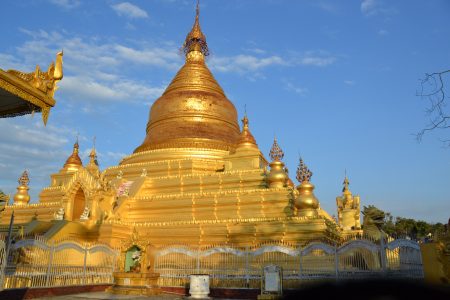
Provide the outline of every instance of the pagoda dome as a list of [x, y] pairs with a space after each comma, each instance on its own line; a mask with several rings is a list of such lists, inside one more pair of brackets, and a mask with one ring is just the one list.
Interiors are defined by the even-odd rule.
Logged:
[[200, 28], [198, 8], [194, 25], [187, 37], [183, 47], [186, 58], [184, 66], [180, 69], [161, 97], [155, 101], [151, 108], [146, 129], [146, 136], [144, 142], [135, 149], [134, 153], [155, 149], [170, 148], [200, 148], [226, 150], [234, 149], [240, 138], [240, 130], [237, 119], [237, 111], [220, 86], [205, 63], [205, 58], [208, 54], [206, 39]]

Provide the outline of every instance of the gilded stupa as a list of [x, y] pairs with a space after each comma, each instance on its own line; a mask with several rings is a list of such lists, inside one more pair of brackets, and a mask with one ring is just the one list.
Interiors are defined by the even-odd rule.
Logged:
[[7, 224], [14, 209], [15, 223], [24, 225], [25, 234], [40, 234], [51, 241], [69, 237], [83, 240], [104, 242], [112, 246], [120, 246], [133, 236], [156, 247], [171, 244], [181, 244], [194, 246], [223, 245], [249, 246], [265, 243], [280, 243], [305, 244], [313, 240], [336, 241], [344, 235], [359, 231], [359, 198], [355, 199], [344, 191], [345, 203], [337, 202], [341, 212], [337, 221], [320, 207], [320, 203], [313, 192], [314, 186], [311, 182], [312, 173], [301, 159], [297, 174], [299, 184], [296, 188], [283, 162], [284, 154], [276, 138], [267, 161], [251, 132], [247, 115], [243, 116], [241, 129], [236, 109], [208, 68], [204, 58], [209, 54], [206, 38], [201, 29], [198, 6], [195, 21], [183, 44], [185, 62], [159, 99], [154, 102], [150, 110], [145, 139], [130, 155], [123, 158], [119, 164], [100, 171], [94, 146], [86, 167], [79, 156], [79, 145], [77, 140], [70, 156], [59, 172], [52, 175], [50, 185], [41, 191], [38, 204], [21, 200], [7, 206], [1, 214], [1, 224]]

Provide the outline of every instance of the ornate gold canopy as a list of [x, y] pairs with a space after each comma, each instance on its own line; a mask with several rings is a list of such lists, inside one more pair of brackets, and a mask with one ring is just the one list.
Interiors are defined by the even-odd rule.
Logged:
[[50, 110], [56, 103], [53, 97], [54, 93], [57, 89], [56, 83], [63, 78], [62, 59], [63, 53], [61, 50], [56, 57], [56, 63], [52, 62], [45, 73], [44, 73], [37, 64], [35, 71], [30, 73], [26, 73], [15, 70], [11, 70], [5, 71], [0, 68], [0, 118], [11, 117], [38, 112], [42, 112], [43, 123], [46, 124]]

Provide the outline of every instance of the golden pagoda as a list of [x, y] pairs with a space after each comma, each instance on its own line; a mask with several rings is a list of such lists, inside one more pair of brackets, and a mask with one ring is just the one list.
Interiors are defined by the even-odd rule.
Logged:
[[[90, 241], [100, 241], [113, 246], [130, 245], [130, 240], [155, 247], [172, 244], [181, 244], [193, 246], [223, 245], [250, 246], [266, 243], [287, 243], [303, 245], [313, 240], [335, 241], [342, 236], [343, 230], [335, 220], [320, 207], [319, 200], [313, 195], [314, 185], [310, 182], [312, 174], [301, 159], [297, 175], [300, 184], [296, 189], [283, 162], [284, 154], [276, 138], [270, 153], [270, 163], [261, 152], [251, 132], [247, 115], [242, 119], [242, 129], [238, 123], [238, 115], [236, 109], [208, 68], [205, 59], [209, 52], [206, 38], [200, 28], [198, 6], [195, 21], [184, 43], [185, 62], [159, 99], [154, 102], [150, 110], [145, 139], [131, 154], [123, 158], [119, 164], [100, 171], [94, 147], [91, 152], [89, 163], [85, 166], [78, 155], [79, 143], [75, 143], [73, 151], [59, 172], [51, 175], [51, 184], [40, 192], [38, 204], [7, 205], [1, 215], [1, 224], [7, 224], [14, 208], [16, 222], [24, 225], [25, 234], [36, 233], [53, 240], [69, 237]], [[344, 225], [346, 231], [356, 230], [358, 226], [348, 226], [345, 220]], [[353, 217], [359, 225], [359, 215], [353, 212]], [[347, 214], [345, 204], [342, 212], [343, 216]]]

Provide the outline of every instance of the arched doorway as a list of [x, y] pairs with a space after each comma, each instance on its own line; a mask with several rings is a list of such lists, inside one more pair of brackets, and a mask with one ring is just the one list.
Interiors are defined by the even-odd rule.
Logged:
[[76, 220], [79, 219], [85, 208], [86, 202], [84, 191], [83, 192], [82, 188], [79, 188], [75, 194], [74, 196], [73, 203], [73, 209], [72, 220]]

